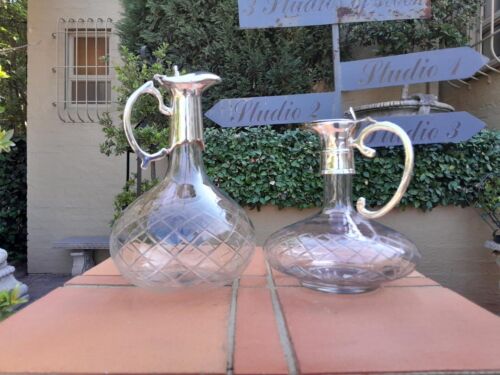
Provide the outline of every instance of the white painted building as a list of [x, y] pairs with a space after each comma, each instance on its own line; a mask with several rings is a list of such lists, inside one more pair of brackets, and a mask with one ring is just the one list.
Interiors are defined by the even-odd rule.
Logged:
[[[108, 110], [113, 111], [114, 94], [110, 87], [116, 85], [112, 67], [119, 63], [118, 39], [114, 32], [114, 24], [120, 16], [119, 0], [30, 0], [28, 10], [28, 106], [28, 254], [29, 272], [68, 273], [71, 269], [71, 260], [68, 252], [53, 249], [54, 242], [68, 236], [107, 235], [110, 229], [113, 197], [119, 192], [125, 181], [125, 162], [123, 158], [107, 157], [99, 152], [99, 145], [103, 139], [101, 127], [98, 123], [98, 116]], [[101, 57], [109, 53], [109, 62]]]

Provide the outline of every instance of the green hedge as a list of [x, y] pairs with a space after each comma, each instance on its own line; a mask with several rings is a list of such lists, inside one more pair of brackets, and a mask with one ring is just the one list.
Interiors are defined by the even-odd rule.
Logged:
[[[323, 181], [319, 173], [319, 142], [315, 134], [296, 129], [279, 132], [267, 126], [240, 131], [212, 128], [206, 129], [207, 146], [204, 159], [208, 174], [215, 183], [243, 206], [258, 208], [264, 205], [275, 205], [281, 208], [288, 207], [308, 208], [320, 206], [322, 201]], [[477, 185], [486, 174], [500, 170], [500, 132], [484, 130], [470, 141], [458, 144], [415, 146], [415, 170], [414, 177], [401, 203], [401, 207], [414, 207], [428, 210], [440, 205], [468, 206], [479, 201], [480, 192]], [[379, 206], [387, 203], [397, 189], [402, 174], [404, 159], [401, 147], [378, 149], [377, 158], [367, 159], [357, 154], [356, 159], [357, 174], [354, 185], [354, 199], [364, 195], [372, 206]], [[124, 207], [136, 197], [129, 188], [117, 198], [116, 208]]]
[[160, 48], [164, 43], [168, 44], [168, 57], [170, 61], [189, 71], [207, 71], [220, 75], [223, 79], [222, 83], [211, 88], [204, 95], [204, 107], [208, 109], [216, 101], [223, 98], [308, 93], [317, 84], [325, 85], [328, 90], [331, 86], [333, 73], [331, 47], [331, 27], [286, 28], [266, 30], [240, 30], [238, 24], [237, 0], [195, 0], [191, 1], [179, 0], [122, 0], [124, 16], [119, 24], [122, 45], [134, 53], [143, 45], [147, 45], [153, 50]]
[[[285, 207], [305, 208], [319, 206], [322, 198], [323, 184], [319, 172], [319, 141], [315, 134], [299, 130], [290, 130], [280, 133], [270, 128], [250, 128], [242, 132], [210, 128], [206, 130], [207, 144], [205, 159], [208, 173], [215, 183], [243, 205], [253, 207], [269, 204]], [[468, 142], [456, 144], [415, 146], [415, 168], [414, 177], [401, 203], [403, 207], [430, 209], [440, 205], [467, 206], [478, 200], [478, 190], [476, 186], [486, 174], [500, 170], [500, 132], [485, 130]], [[370, 204], [378, 206], [385, 204], [396, 191], [403, 171], [404, 157], [401, 147], [379, 149], [376, 159], [367, 159], [357, 154], [356, 161], [357, 171], [354, 187], [354, 199], [364, 195]]]
[[[0, 153], [0, 247], [9, 251], [9, 261], [25, 258], [27, 241], [26, 216], [26, 145], [25, 141], [26, 131], [27, 97], [26, 93], [27, 71], [27, 49], [22, 47], [27, 44], [27, 0], [18, 0], [14, 1], [0, 1], [0, 52], [0, 65], [9, 77], [0, 79], [0, 130], [14, 130], [14, 142], [18, 145], [8, 153]], [[0, 296], [0, 305], [5, 303]]]
[[26, 141], [19, 139], [14, 139], [16, 146], [8, 153], [0, 153], [0, 246], [9, 252], [9, 256], [10, 260], [20, 260], [25, 258], [26, 254], [27, 228], [26, 230], [26, 197], [27, 193], [26, 174]]

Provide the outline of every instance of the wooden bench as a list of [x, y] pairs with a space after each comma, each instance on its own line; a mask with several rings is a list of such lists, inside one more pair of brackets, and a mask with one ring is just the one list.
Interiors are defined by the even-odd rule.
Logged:
[[95, 264], [93, 254], [95, 250], [109, 250], [109, 236], [83, 236], [81, 237], [68, 237], [54, 243], [54, 248], [58, 249], [69, 250], [71, 251], [71, 255], [73, 259], [71, 276], [76, 276], [81, 274], [93, 267]]

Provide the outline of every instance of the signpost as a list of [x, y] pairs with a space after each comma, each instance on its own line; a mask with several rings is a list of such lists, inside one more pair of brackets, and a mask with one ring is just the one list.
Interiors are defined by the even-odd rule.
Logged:
[[[428, 115], [400, 116], [388, 117], [377, 117], [376, 119], [380, 121], [389, 121], [394, 123], [403, 128], [407, 133], [414, 144], [453, 143], [457, 143], [465, 141], [471, 138], [485, 127], [485, 123], [466, 112], [452, 112], [448, 113], [444, 113]], [[381, 147], [401, 145], [400, 139], [392, 133], [384, 132], [375, 132], [367, 140], [367, 144], [372, 147]]]
[[206, 116], [223, 127], [233, 127], [250, 126], [282, 124], [303, 123], [332, 117], [332, 104], [335, 100], [335, 93], [318, 93], [314, 94], [309, 94], [282, 96], [261, 97], [237, 99], [225, 99], [220, 101], [206, 113]]
[[296, 27], [303, 26], [326, 25], [345, 23], [430, 18], [431, 11], [429, 0], [407, 0], [403, 1], [393, 0], [238, 0], [239, 8], [240, 27], [244, 29], [258, 28]]
[[[239, 0], [240, 28], [293, 27], [332, 24], [333, 52], [335, 92], [326, 93], [231, 99], [222, 100], [206, 113], [207, 117], [224, 127], [234, 127], [302, 123], [323, 119], [343, 118], [342, 91], [360, 90], [467, 78], [472, 75], [488, 62], [487, 58], [467, 47], [424, 52], [341, 63], [340, 50], [339, 24], [345, 23], [429, 18], [431, 14], [430, 0]], [[376, 118], [382, 121], [390, 121], [399, 125], [408, 133], [414, 144], [451, 143], [466, 141], [486, 126], [482, 121], [464, 111], [438, 114]], [[371, 135], [367, 143], [373, 147], [400, 145], [399, 140], [391, 133], [379, 132]]]
[[415, 53], [347, 62], [342, 63], [342, 86], [344, 90], [349, 91], [393, 86], [450, 80], [464, 79], [471, 76], [488, 62], [488, 58], [468, 47], [457, 48]]
[[[206, 115], [211, 120], [226, 128], [267, 125], [301, 123], [311, 122], [316, 120], [334, 118], [332, 103], [335, 97], [335, 93], [324, 93], [320, 94], [313, 94], [235, 99], [226, 99], [217, 103]], [[406, 131], [415, 145], [421, 144], [444, 143], [456, 143], [468, 140], [485, 127], [485, 123], [466, 112], [452, 112], [428, 115], [385, 117], [376, 118], [380, 121], [389, 121], [399, 125]], [[392, 133], [384, 132], [372, 133], [366, 144], [372, 147], [383, 147], [400, 145], [400, 139]]]

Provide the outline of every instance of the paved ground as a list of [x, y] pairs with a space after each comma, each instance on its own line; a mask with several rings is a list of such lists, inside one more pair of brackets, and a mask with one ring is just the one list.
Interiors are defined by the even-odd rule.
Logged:
[[17, 266], [16, 271], [16, 276], [17, 280], [27, 285], [29, 289], [28, 293], [30, 297], [29, 304], [44, 296], [53, 290], [61, 286], [70, 279], [72, 279], [70, 275], [37, 274], [27, 274], [25, 268], [21, 266]]

